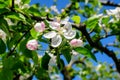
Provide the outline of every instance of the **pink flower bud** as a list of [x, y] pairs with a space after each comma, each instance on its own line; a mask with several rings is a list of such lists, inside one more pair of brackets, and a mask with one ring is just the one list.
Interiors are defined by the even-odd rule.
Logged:
[[29, 40], [26, 45], [27, 49], [32, 50], [37, 50], [38, 48], [38, 44], [37, 40], [33, 39], [34, 40]]
[[39, 23], [36, 23], [34, 27], [34, 29], [38, 32], [43, 32], [45, 29], [45, 23], [43, 22]]
[[70, 41], [70, 45], [73, 47], [79, 47], [83, 45], [83, 41], [79, 39], [74, 39]]

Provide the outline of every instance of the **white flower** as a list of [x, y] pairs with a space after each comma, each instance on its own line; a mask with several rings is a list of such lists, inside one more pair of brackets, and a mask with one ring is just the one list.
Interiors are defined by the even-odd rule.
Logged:
[[51, 80], [62, 80], [61, 76], [58, 74], [54, 74], [50, 75]]
[[74, 30], [72, 30], [72, 26], [71, 23], [67, 22], [69, 23], [65, 24], [63, 30], [64, 34], [63, 34], [66, 39], [71, 39], [75, 37], [76, 35], [76, 31]]
[[6, 40], [6, 34], [1, 28], [0, 30], [0, 37], [3, 41]]
[[54, 31], [50, 31], [52, 32], [49, 32], [43, 35], [44, 37], [50, 39], [56, 36], [58, 34]]
[[79, 39], [74, 39], [70, 41], [70, 45], [73, 47], [79, 47], [83, 45], [83, 41]]
[[53, 11], [58, 14], [60, 13], [55, 5], [54, 5], [50, 7], [52, 11]]
[[48, 65], [51, 66], [55, 66], [56, 64], [56, 56], [55, 56], [51, 53], [48, 54], [51, 58], [49, 61]]
[[38, 44], [37, 40], [33, 39], [34, 40], [29, 40], [26, 45], [27, 49], [32, 50], [37, 50], [38, 48]]
[[60, 23], [56, 22], [50, 22], [50, 28], [55, 30], [59, 30], [60, 28]]
[[55, 35], [57, 36], [53, 37], [51, 41], [52, 41], [51, 44], [51, 46], [56, 47], [57, 47], [61, 44], [62, 40], [61, 36], [59, 35]]
[[109, 0], [100, 0], [100, 2], [105, 3], [109, 2], [107, 1]]
[[71, 39], [75, 37], [76, 33], [76, 31], [71, 29], [73, 28], [72, 27], [70, 23], [69, 22], [62, 27], [60, 27], [60, 25], [56, 22], [54, 23], [53, 21], [51, 25], [50, 23], [50, 27], [54, 30], [57, 30], [55, 31], [51, 31], [43, 35], [45, 38], [51, 39], [51, 46], [53, 47], [57, 47], [61, 44], [62, 40], [62, 37], [59, 35], [63, 35], [66, 39]]
[[117, 8], [113, 9], [106, 10], [106, 12], [110, 17], [111, 15], [115, 16], [118, 21], [120, 18], [120, 7], [115, 7]]
[[70, 17], [67, 16], [65, 19], [61, 20], [61, 22], [59, 23], [63, 24], [67, 24], [70, 18]]
[[45, 23], [43, 22], [39, 23], [37, 23], [34, 25], [34, 29], [38, 32], [43, 32], [45, 29]]
[[21, 0], [15, 0], [15, 4], [21, 5], [20, 4]]
[[30, 5], [28, 4], [23, 4], [25, 5], [21, 6], [21, 9], [26, 9], [30, 8]]

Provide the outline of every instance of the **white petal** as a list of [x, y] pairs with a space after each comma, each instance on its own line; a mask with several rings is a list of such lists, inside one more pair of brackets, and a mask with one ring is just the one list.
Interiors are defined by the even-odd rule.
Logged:
[[63, 24], [67, 24], [70, 18], [71, 17], [67, 17], [59, 23]]
[[75, 37], [76, 35], [76, 31], [75, 30], [71, 30], [69, 31], [65, 33], [64, 32], [64, 37], [67, 39], [71, 39]]
[[68, 23], [64, 25], [64, 30], [62, 31], [67, 32], [72, 30], [72, 26], [71, 23], [68, 22]]
[[59, 30], [60, 26], [60, 23], [56, 22], [50, 22], [50, 28], [54, 30]]
[[57, 47], [61, 44], [62, 40], [62, 37], [59, 35], [57, 35], [53, 38], [52, 38], [51, 42], [52, 40], [51, 45], [53, 47]]
[[49, 32], [43, 35], [45, 38], [50, 38], [48, 39], [55, 37], [57, 33], [54, 31], [50, 31], [52, 32]]

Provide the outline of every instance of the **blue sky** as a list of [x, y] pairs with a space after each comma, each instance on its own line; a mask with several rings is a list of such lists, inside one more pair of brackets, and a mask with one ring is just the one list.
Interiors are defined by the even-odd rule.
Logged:
[[[47, 7], [51, 7], [49, 6], [53, 5], [53, 0], [31, 0], [31, 4], [30, 2], [31, 5], [36, 3], [40, 3], [41, 6], [45, 6], [46, 4]], [[110, 63], [110, 64], [113, 63], [112, 59], [105, 55], [106, 54], [101, 54], [100, 53], [96, 54], [96, 56], [98, 61]], [[65, 8], [65, 7], [69, 2], [69, 0], [57, 0], [57, 7], [60, 12], [60, 9]], [[105, 40], [100, 41], [103, 42], [101, 43], [105, 45], [106, 43], [113, 42], [115, 38], [115, 36], [111, 37], [110, 37]], [[103, 7], [101, 11], [105, 9], [112, 9], [115, 7], [111, 7], [107, 6], [108, 7]], [[120, 0], [110, 0], [116, 3], [120, 3]], [[110, 50], [118, 50], [112, 47], [109, 47]], [[75, 80], [79, 80], [79, 78], [77, 77], [75, 78], [73, 79]], [[84, 17], [80, 17], [83, 18], [80, 20], [85, 20], [85, 18]], [[97, 63], [93, 61], [93, 65], [94, 63], [96, 66]], [[37, 80], [35, 78], [32, 80]], [[44, 48], [45, 48], [45, 47], [44, 46]]]

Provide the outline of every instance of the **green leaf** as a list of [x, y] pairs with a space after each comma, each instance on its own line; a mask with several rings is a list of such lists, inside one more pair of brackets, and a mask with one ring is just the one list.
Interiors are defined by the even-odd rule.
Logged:
[[63, 54], [67, 61], [69, 63], [71, 59], [70, 50], [69, 46], [68, 48], [64, 48], [61, 52]]
[[35, 31], [35, 29], [33, 27], [30, 31], [32, 37], [36, 39], [37, 39], [37, 38], [40, 33]]
[[32, 58], [35, 64], [38, 64], [38, 56], [37, 52], [33, 51], [35, 52], [32, 52], [33, 56]]
[[20, 1], [24, 3], [22, 4], [29, 4], [30, 2], [30, 0], [24, 0]]
[[3, 8], [5, 8], [7, 5], [6, 6], [5, 2], [0, 1], [0, 9]]
[[21, 35], [20, 34], [15, 32], [13, 36], [12, 36], [10, 40], [7, 41], [8, 49], [11, 49], [16, 43], [17, 45], [19, 38], [20, 40]]
[[36, 71], [35, 76], [40, 80], [50, 80], [50, 78], [48, 72], [42, 68], [37, 68]]
[[0, 79], [7, 80], [13, 80], [14, 75], [13, 77], [13, 71], [12, 70], [4, 69], [0, 72]]
[[77, 1], [75, 4], [75, 8], [79, 8], [79, 3]]
[[9, 28], [9, 27], [5, 19], [4, 18], [0, 18], [0, 29], [2, 29], [7, 35], [7, 37], [10, 37]]
[[102, 23], [106, 25], [109, 24], [108, 21], [109, 23], [110, 17], [105, 17], [103, 18], [102, 19]]
[[23, 15], [19, 13], [12, 12], [10, 13], [5, 17], [12, 19], [17, 20], [25, 21], [25, 17]]
[[34, 4], [33, 6], [29, 8], [28, 12], [33, 15], [36, 16], [40, 17], [41, 15], [39, 11], [35, 6], [34, 8]]
[[81, 54], [82, 54], [90, 58], [91, 58], [97, 62], [97, 60], [94, 54], [92, 52], [91, 54], [91, 50], [90, 52], [87, 48], [80, 47], [76, 47], [78, 48], [74, 48], [75, 51], [80, 53]]
[[41, 64], [42, 68], [47, 70], [48, 69], [48, 65], [50, 58], [50, 57], [46, 52], [45, 54], [42, 58], [42, 63]]
[[71, 19], [76, 23], [79, 24], [81, 20], [80, 16], [75, 16], [77, 15], [73, 16]]
[[10, 11], [6, 8], [2, 8], [2, 10], [0, 7], [0, 14], [2, 14], [8, 12]]
[[88, 28], [93, 29], [95, 28], [98, 23], [98, 21], [99, 19], [95, 17], [90, 17], [92, 18], [89, 18], [86, 22]]
[[2, 39], [0, 39], [0, 54], [4, 53], [6, 50], [6, 46]]

